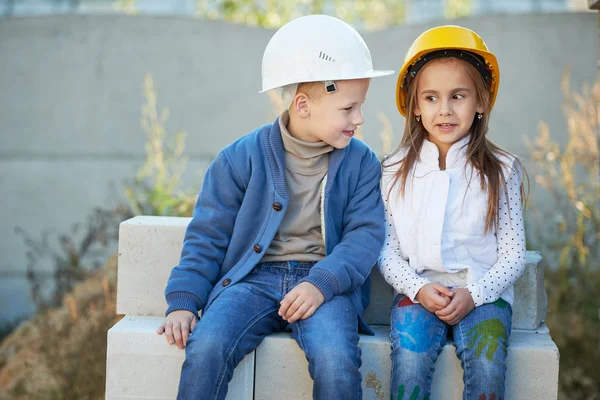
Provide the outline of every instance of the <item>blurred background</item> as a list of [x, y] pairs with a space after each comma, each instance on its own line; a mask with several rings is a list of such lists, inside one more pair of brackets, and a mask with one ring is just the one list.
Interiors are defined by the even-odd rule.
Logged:
[[[119, 319], [114, 310], [117, 223], [136, 214], [189, 216], [206, 167], [220, 149], [261, 124], [271, 122], [280, 112], [280, 99], [259, 93], [262, 52], [274, 30], [295, 17], [320, 12], [344, 19], [360, 30], [372, 53], [375, 68], [399, 70], [410, 43], [427, 28], [451, 22], [477, 31], [500, 60], [501, 84], [490, 127], [490, 138], [523, 159], [531, 180], [527, 214], [528, 249], [541, 252], [546, 262], [546, 287], [549, 298], [548, 325], [561, 353], [560, 399], [600, 399], [600, 378], [595, 369], [600, 357], [600, 173], [599, 149], [600, 83], [598, 79], [599, 18], [594, 0], [177, 0], [0, 0], [0, 279], [0, 395], [9, 398], [103, 398], [106, 330]], [[398, 145], [405, 122], [395, 108], [395, 78], [374, 80], [364, 109], [366, 122], [359, 135], [382, 157]], [[16, 361], [24, 351], [35, 355], [37, 363]], [[82, 373], [81, 363], [94, 366]]]

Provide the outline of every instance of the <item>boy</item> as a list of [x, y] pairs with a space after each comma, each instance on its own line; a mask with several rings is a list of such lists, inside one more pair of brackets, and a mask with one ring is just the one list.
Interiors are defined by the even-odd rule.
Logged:
[[[311, 15], [293, 20], [275, 33], [266, 48], [262, 64], [263, 92], [280, 88], [288, 109], [272, 124], [266, 125], [241, 138], [220, 152], [207, 171], [192, 220], [187, 228], [180, 263], [171, 273], [165, 293], [168, 304], [166, 321], [158, 330], [159, 334], [165, 333], [168, 341], [186, 349], [186, 359], [182, 368], [178, 399], [202, 398], [224, 399], [236, 365], [270, 333], [288, 330], [307, 356], [310, 374], [314, 381], [313, 395], [315, 399], [361, 399], [360, 353], [358, 327], [370, 332], [361, 316], [368, 301], [368, 277], [383, 244], [384, 234], [384, 213], [380, 192], [380, 164], [376, 156], [363, 142], [351, 139], [356, 128], [364, 122], [361, 109], [372, 77], [388, 75], [394, 71], [374, 71], [369, 50], [359, 34], [342, 20], [322, 15]], [[203, 310], [202, 318], [197, 322], [198, 310]]]

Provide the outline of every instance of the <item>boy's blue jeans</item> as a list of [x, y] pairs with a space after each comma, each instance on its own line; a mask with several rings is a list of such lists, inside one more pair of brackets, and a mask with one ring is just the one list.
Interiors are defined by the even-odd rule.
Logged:
[[295, 261], [260, 263], [253, 271], [240, 282], [223, 292], [213, 303], [195, 327], [187, 341], [185, 362], [182, 367], [178, 399], [224, 399], [235, 368], [246, 355], [256, 349], [263, 339], [269, 334], [291, 329], [291, 334], [306, 355], [310, 375], [314, 381], [313, 398], [326, 400], [335, 399], [362, 399], [360, 372], [361, 354], [358, 345], [358, 315], [349, 298], [343, 295], [336, 296], [321, 305], [310, 318], [289, 324], [278, 315], [281, 300], [309, 271], [314, 263], [299, 263]]
[[391, 398], [401, 400], [430, 399], [431, 385], [434, 366], [438, 356], [446, 343], [448, 334], [451, 330], [456, 348], [456, 353], [461, 362], [464, 372], [464, 386], [463, 399], [488, 400], [497, 400], [504, 399], [507, 348], [511, 330], [512, 312], [511, 306], [501, 299], [493, 303], [477, 307], [455, 326], [449, 326], [419, 304], [412, 303], [405, 295], [397, 295], [392, 306], [391, 317], [392, 363]]

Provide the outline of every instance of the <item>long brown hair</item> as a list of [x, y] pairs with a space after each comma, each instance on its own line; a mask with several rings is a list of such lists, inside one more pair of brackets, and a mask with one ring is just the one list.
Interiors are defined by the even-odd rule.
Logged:
[[[503, 191], [507, 197], [507, 190], [503, 172], [503, 168], [512, 168], [500, 159], [501, 156], [512, 158], [509, 153], [501, 148], [486, 137], [488, 131], [490, 94], [488, 86], [476, 68], [467, 62], [456, 58], [460, 62], [466, 67], [468, 75], [474, 83], [478, 102], [484, 110], [481, 120], [475, 115], [470, 131], [471, 139], [467, 145], [466, 158], [473, 168], [471, 175], [468, 179], [468, 186], [473, 182], [473, 170], [477, 173], [482, 191], [487, 189], [488, 197], [488, 204], [485, 225], [485, 232], [490, 232], [498, 226], [500, 195]], [[389, 196], [393, 187], [400, 181], [399, 191], [400, 195], [404, 196], [407, 180], [419, 156], [423, 143], [428, 137], [428, 133], [422, 124], [414, 118], [414, 111], [417, 105], [417, 85], [419, 74], [417, 73], [416, 79], [412, 79], [407, 89], [407, 116], [402, 139], [395, 151], [383, 160], [383, 167], [400, 165], [387, 195]], [[401, 150], [407, 151], [402, 159], [394, 163], [386, 163]], [[525, 203], [525, 187], [524, 180], [522, 180], [520, 190], [523, 203]], [[527, 175], [519, 160], [515, 159], [516, 167], [523, 171], [523, 176], [527, 179]]]

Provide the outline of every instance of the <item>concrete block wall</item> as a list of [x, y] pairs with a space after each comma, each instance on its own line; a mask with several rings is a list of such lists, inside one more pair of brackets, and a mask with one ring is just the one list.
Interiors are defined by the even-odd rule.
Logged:
[[[185, 231], [190, 218], [141, 216], [121, 223], [119, 235], [119, 254], [117, 312], [126, 316], [108, 332], [107, 384], [106, 399], [175, 399], [184, 351], [167, 344], [165, 338], [154, 333], [162, 321], [166, 305], [163, 293], [171, 269], [178, 263]], [[556, 399], [558, 387], [558, 351], [543, 321], [547, 308], [543, 279], [543, 264], [541, 254], [528, 251], [526, 271], [516, 284], [512, 335], [510, 343], [506, 399]], [[294, 393], [292, 399], [311, 399], [312, 385], [304, 355], [288, 334], [278, 334], [266, 338], [256, 351], [248, 355], [238, 367], [230, 384], [229, 399], [279, 399], [282, 393]], [[389, 312], [394, 291], [374, 268], [372, 275], [371, 303], [365, 313], [365, 319], [375, 328], [375, 337], [363, 335], [360, 342], [363, 350], [363, 393], [365, 399], [389, 399], [390, 370]], [[431, 398], [448, 399], [460, 398], [462, 391], [462, 369], [451, 344], [447, 344], [437, 362]]]

